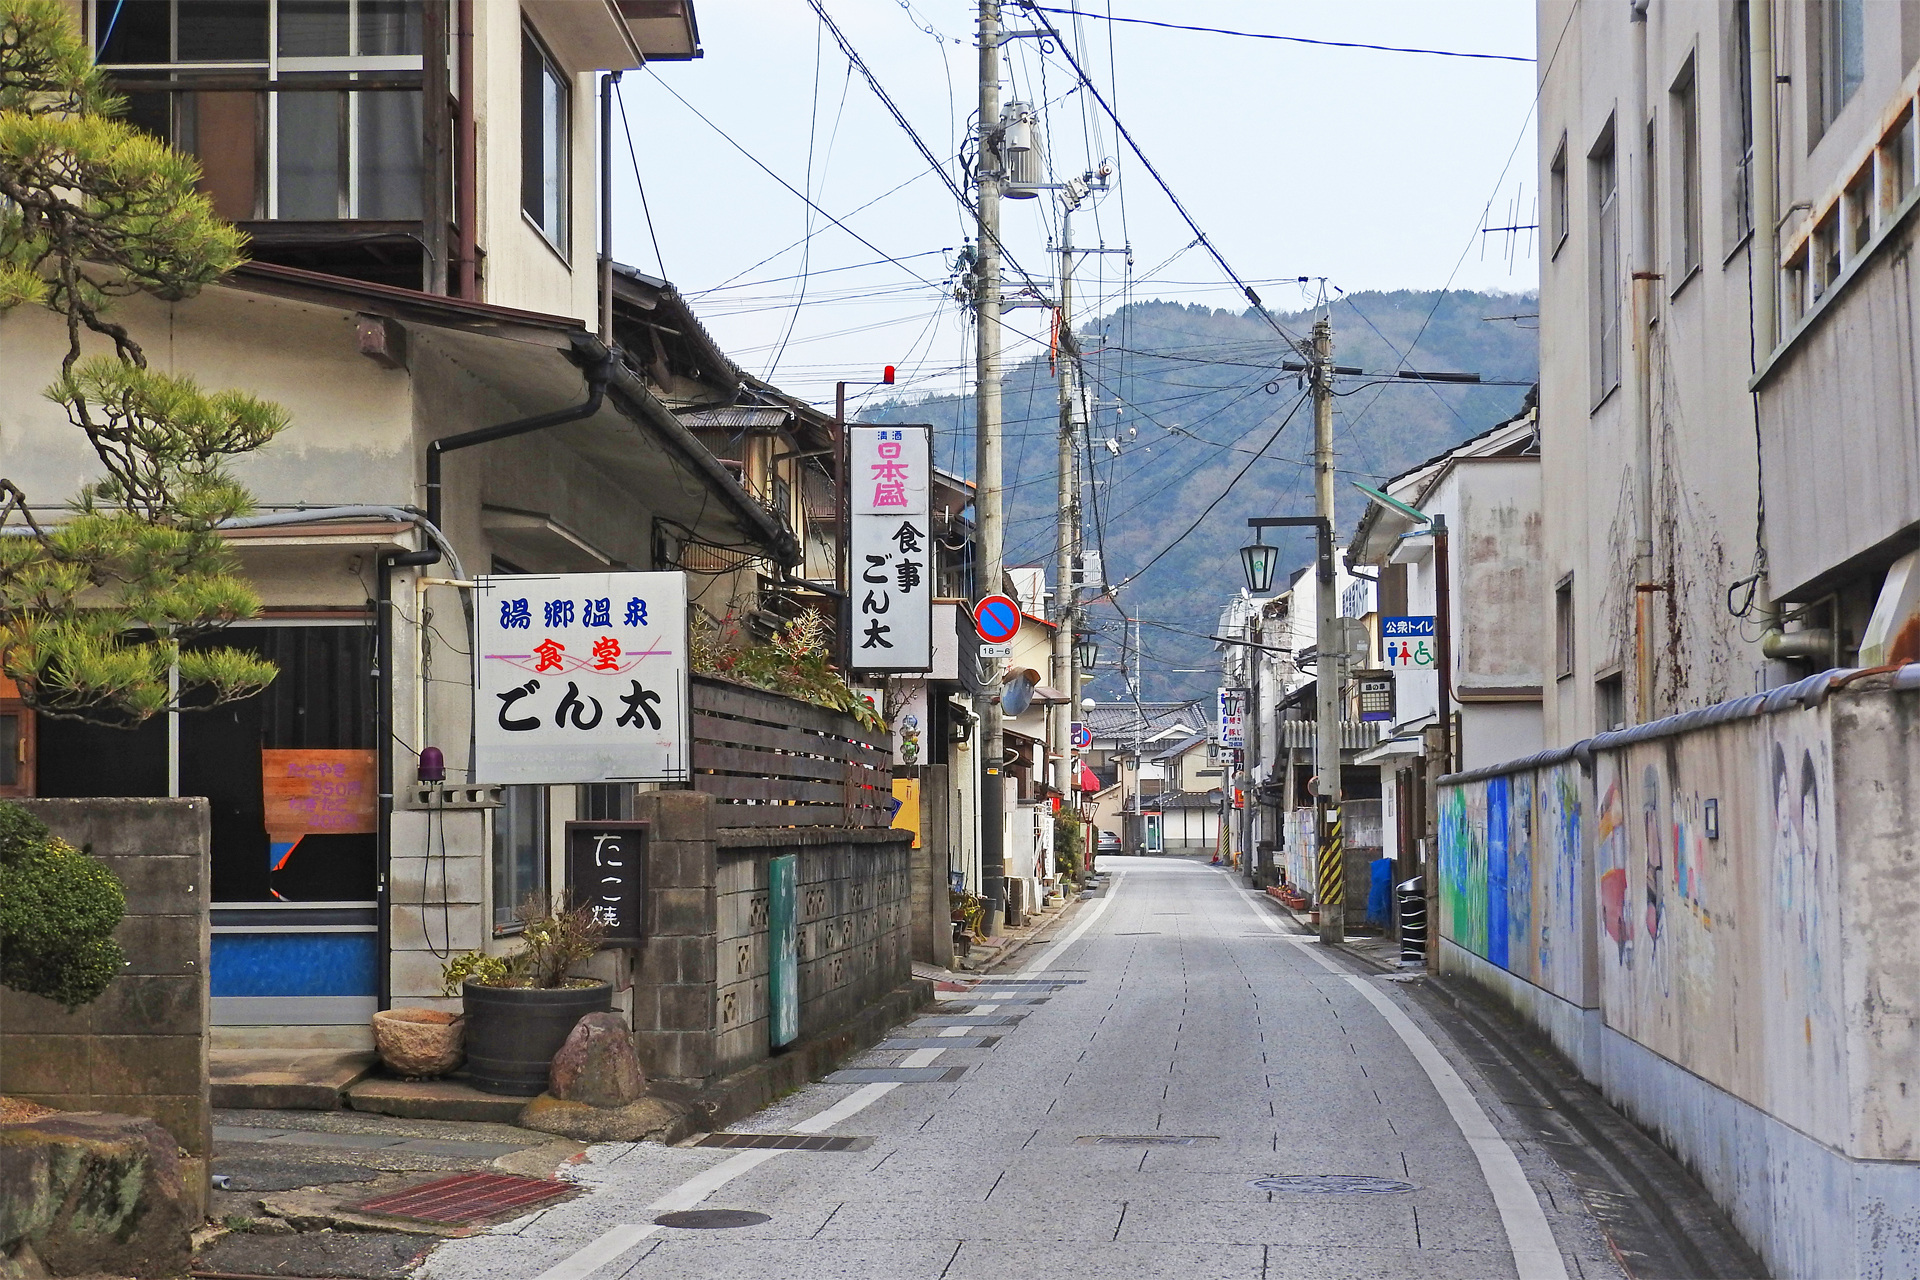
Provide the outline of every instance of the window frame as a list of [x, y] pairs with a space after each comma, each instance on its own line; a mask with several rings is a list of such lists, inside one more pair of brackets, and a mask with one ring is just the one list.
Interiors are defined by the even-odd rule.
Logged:
[[[514, 917], [525, 895], [511, 901], [502, 901], [502, 887], [517, 887], [519, 877], [513, 873], [524, 863], [530, 863], [534, 872], [528, 893], [550, 893], [549, 859], [551, 800], [547, 786], [537, 784], [519, 784], [501, 788], [501, 806], [490, 811], [489, 864], [492, 905], [491, 935], [496, 938], [516, 936], [525, 926]], [[530, 802], [532, 810], [529, 827], [534, 839], [530, 847], [505, 848], [506, 842], [512, 840], [518, 810], [522, 802]]]
[[[1808, 115], [1813, 129], [1809, 144], [1810, 151], [1825, 135], [1856, 96], [1865, 79], [1865, 0], [1824, 0], [1808, 7], [1813, 29], [1809, 43], [1814, 53], [1814, 82], [1817, 99]], [[1849, 66], [1849, 53], [1859, 60]], [[1849, 30], [1849, 16], [1853, 21]]]
[[1587, 155], [1589, 205], [1592, 218], [1590, 234], [1590, 412], [1597, 410], [1620, 385], [1622, 373], [1623, 334], [1620, 225], [1620, 182], [1616, 119], [1610, 116]]
[[[573, 81], [531, 24], [522, 22], [520, 138], [521, 185], [520, 202], [522, 216], [564, 261], [569, 261], [568, 243], [572, 225], [571, 195], [572, 163]], [[528, 91], [535, 61], [556, 90], [558, 120], [550, 132], [560, 142], [554, 153], [555, 171], [550, 179], [556, 193], [553, 214], [557, 227], [548, 227], [542, 220], [546, 210], [528, 207], [535, 187], [530, 183], [531, 157], [540, 160], [538, 184], [542, 190], [548, 185], [544, 131], [550, 122], [529, 103]], [[537, 153], [530, 145], [540, 141]]]
[[1705, 261], [1697, 55], [1689, 53], [1669, 90], [1670, 163], [1673, 167], [1671, 213], [1673, 287], [1669, 295], [1676, 295], [1703, 266]]
[[1549, 168], [1549, 199], [1548, 208], [1550, 249], [1549, 260], [1555, 260], [1570, 237], [1571, 224], [1569, 202], [1569, 182], [1567, 168], [1567, 135], [1563, 132]]
[[1725, 243], [1722, 259], [1724, 267], [1753, 234], [1751, 172], [1753, 157], [1753, 124], [1751, 90], [1751, 0], [1734, 0], [1728, 28], [1723, 89], [1725, 96], [1722, 124], [1724, 160], [1728, 177], [1723, 189]]
[[1568, 573], [1556, 584], [1554, 606], [1556, 680], [1572, 678], [1576, 668], [1576, 647], [1574, 601], [1574, 574]]

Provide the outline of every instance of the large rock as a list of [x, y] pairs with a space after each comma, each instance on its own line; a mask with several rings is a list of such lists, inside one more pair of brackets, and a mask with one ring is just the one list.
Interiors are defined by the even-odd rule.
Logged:
[[694, 1112], [651, 1095], [617, 1108], [601, 1108], [544, 1094], [527, 1103], [517, 1123], [523, 1128], [568, 1137], [586, 1143], [652, 1141], [673, 1144], [698, 1129]]
[[640, 1098], [647, 1084], [630, 1032], [619, 1014], [604, 1012], [586, 1015], [578, 1022], [550, 1064], [549, 1092], [557, 1099], [610, 1109], [627, 1105]]
[[0, 1125], [0, 1258], [37, 1257], [54, 1276], [102, 1273], [119, 1276], [168, 1277], [186, 1274], [191, 1257], [190, 1231], [198, 1224], [197, 1200], [184, 1183], [176, 1140], [154, 1120], [138, 1117], [92, 1112], [59, 1114], [24, 1123]]
[[428, 1078], [441, 1076], [453, 1070], [462, 1061], [464, 1044], [464, 1019], [459, 1015], [439, 1010], [415, 1008], [381, 1010], [374, 1015], [373, 1028], [377, 1049], [384, 1064], [392, 1073], [409, 1078]]

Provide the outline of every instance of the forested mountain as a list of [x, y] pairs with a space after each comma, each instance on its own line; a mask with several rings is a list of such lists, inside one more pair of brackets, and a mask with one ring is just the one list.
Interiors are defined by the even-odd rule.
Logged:
[[[1122, 651], [1121, 612], [1143, 619], [1144, 699], [1200, 697], [1215, 687], [1216, 660], [1207, 639], [1223, 602], [1242, 582], [1237, 550], [1248, 538], [1248, 516], [1312, 513], [1312, 412], [1297, 375], [1280, 367], [1296, 357], [1258, 314], [1155, 301], [1131, 304], [1087, 328], [1081, 338], [1093, 394], [1093, 487], [1086, 539], [1104, 549], [1106, 581], [1127, 586], [1091, 611], [1102, 636], [1102, 679], [1088, 688], [1097, 699], [1118, 698], [1124, 689], [1112, 666]], [[1338, 540], [1348, 539], [1366, 500], [1346, 480], [1376, 484], [1513, 415], [1538, 371], [1534, 295], [1400, 291], [1343, 296], [1332, 305], [1336, 364], [1389, 374], [1400, 368], [1473, 373], [1522, 385], [1442, 386], [1343, 376], [1336, 385], [1335, 440], [1341, 474]], [[1058, 389], [1044, 357], [1013, 366], [1005, 378], [1007, 529], [1005, 561], [1009, 566], [1053, 562]], [[861, 420], [934, 423], [937, 465], [970, 477], [974, 459], [974, 411], [971, 396], [937, 396], [876, 404]], [[1279, 531], [1283, 574], [1311, 562], [1310, 534]], [[1315, 312], [1277, 315], [1288, 332], [1305, 338]]]

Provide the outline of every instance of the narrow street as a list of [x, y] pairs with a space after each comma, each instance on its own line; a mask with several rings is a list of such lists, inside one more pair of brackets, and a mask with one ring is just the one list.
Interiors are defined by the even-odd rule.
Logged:
[[[921, 1069], [933, 1082], [817, 1083], [737, 1129], [860, 1138], [850, 1150], [791, 1151], [602, 1146], [574, 1174], [592, 1193], [479, 1237], [443, 1245], [425, 1271], [433, 1280], [713, 1277], [743, 1275], [900, 1277], [1365, 1277], [1622, 1276], [1569, 1180], [1496, 1099], [1484, 1079], [1389, 979], [1305, 941], [1271, 904], [1195, 861], [1106, 859], [1107, 889], [1067, 918], [1057, 939], [1016, 958], [1017, 973], [924, 1017], [852, 1067]], [[693, 1210], [740, 1210], [766, 1218], [719, 1230], [655, 1225], [659, 1214]], [[919, 1037], [956, 1040], [955, 1049], [902, 1043]]]

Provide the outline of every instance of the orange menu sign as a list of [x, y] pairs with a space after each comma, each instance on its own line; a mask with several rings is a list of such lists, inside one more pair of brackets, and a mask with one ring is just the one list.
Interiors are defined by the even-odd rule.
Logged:
[[274, 842], [295, 842], [303, 835], [374, 833], [377, 829], [376, 756], [370, 749], [262, 749], [262, 767], [266, 830]]

